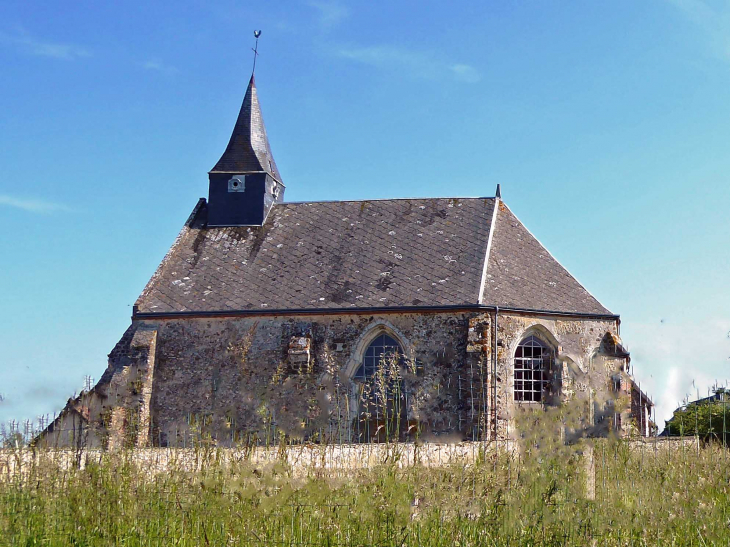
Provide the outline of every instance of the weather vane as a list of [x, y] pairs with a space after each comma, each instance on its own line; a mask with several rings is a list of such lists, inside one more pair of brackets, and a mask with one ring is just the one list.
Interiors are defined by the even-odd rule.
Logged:
[[255, 48], [251, 48], [254, 53], [254, 58], [253, 65], [252, 74], [255, 73], [256, 60], [258, 55], [258, 50], [257, 52], [258, 45], [258, 41], [261, 34], [261, 30], [254, 30], [254, 36], [256, 40], [255, 44]]

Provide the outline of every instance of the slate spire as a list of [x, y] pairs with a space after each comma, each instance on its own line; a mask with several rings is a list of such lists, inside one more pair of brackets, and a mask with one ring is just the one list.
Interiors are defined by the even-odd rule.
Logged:
[[254, 76], [252, 73], [240, 111], [229, 142], [223, 154], [210, 173], [223, 173], [244, 174], [265, 172], [278, 182], [282, 182], [278, 169], [272, 155], [258, 99]]
[[285, 188], [271, 152], [259, 104], [254, 76], [252, 75], [236, 122], [228, 145], [220, 159], [209, 173], [209, 196], [207, 206], [209, 226], [262, 226], [273, 206], [283, 201]]

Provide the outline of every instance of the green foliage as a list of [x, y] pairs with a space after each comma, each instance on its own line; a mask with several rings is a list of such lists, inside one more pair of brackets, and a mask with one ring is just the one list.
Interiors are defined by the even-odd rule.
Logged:
[[675, 411], [673, 416], [667, 423], [667, 429], [670, 435], [677, 435], [698, 436], [703, 439], [718, 441], [726, 445], [730, 442], [730, 404], [725, 401], [715, 401], [690, 404]]
[[20, 432], [15, 432], [9, 435], [0, 437], [0, 447], [7, 449], [16, 449], [25, 446], [26, 442], [25, 438]]
[[[398, 466], [398, 457], [371, 469], [301, 473], [281, 463], [255, 465], [248, 459], [221, 464], [221, 451], [213, 449], [191, 453], [200, 470], [193, 472], [179, 460], [160, 473], [152, 474], [136, 452], [91, 453], [79, 468], [62, 465], [53, 453], [42, 454], [19, 473], [0, 475], [0, 545], [103, 546], [108, 545], [143, 546], [256, 545], [510, 546], [531, 545], [727, 545], [730, 541], [730, 455], [717, 445], [700, 449], [679, 443], [629, 445], [626, 441], [604, 440], [592, 445], [582, 442], [560, 449], [560, 442], [541, 448], [530, 441], [519, 457], [488, 449], [481, 452], [477, 463], [428, 467], [417, 465]], [[596, 495], [586, 495], [587, 478], [593, 482]], [[588, 456], [595, 476], [586, 474]]]

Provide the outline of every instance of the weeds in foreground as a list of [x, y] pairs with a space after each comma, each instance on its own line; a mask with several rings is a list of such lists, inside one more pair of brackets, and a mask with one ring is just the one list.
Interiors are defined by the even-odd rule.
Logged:
[[[193, 456], [206, 459], [196, 472], [180, 455], [164, 472], [151, 474], [136, 452], [90, 453], [82, 467], [60, 465], [49, 453], [28, 462], [22, 473], [0, 478], [0, 543], [10, 545], [183, 545], [464, 545], [727, 545], [730, 541], [730, 463], [725, 450], [715, 445], [700, 449], [630, 445], [624, 441], [600, 441], [570, 455], [541, 451], [515, 458], [502, 453], [484, 452], [474, 463], [428, 467], [390, 463], [358, 471], [302, 473], [280, 461], [258, 466], [247, 459], [222, 458], [219, 450]], [[595, 491], [587, 495], [589, 481]], [[583, 464], [592, 456], [592, 467]]]

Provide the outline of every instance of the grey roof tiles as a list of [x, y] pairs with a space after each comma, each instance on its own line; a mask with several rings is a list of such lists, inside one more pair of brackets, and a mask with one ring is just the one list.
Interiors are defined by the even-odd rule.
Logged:
[[504, 203], [500, 201], [496, 220], [483, 295], [484, 304], [527, 309], [607, 315], [612, 313], [603, 306], [559, 263], [552, 256], [515, 216]]
[[[287, 203], [275, 205], [263, 227], [206, 227], [206, 203], [202, 200], [137, 302], [138, 313], [210, 312], [260, 310], [289, 310], [477, 305], [480, 291], [495, 200], [491, 198], [448, 199], [447, 198]], [[498, 210], [482, 300], [483, 304], [573, 313], [609, 314], [528, 232], [501, 201]]]

